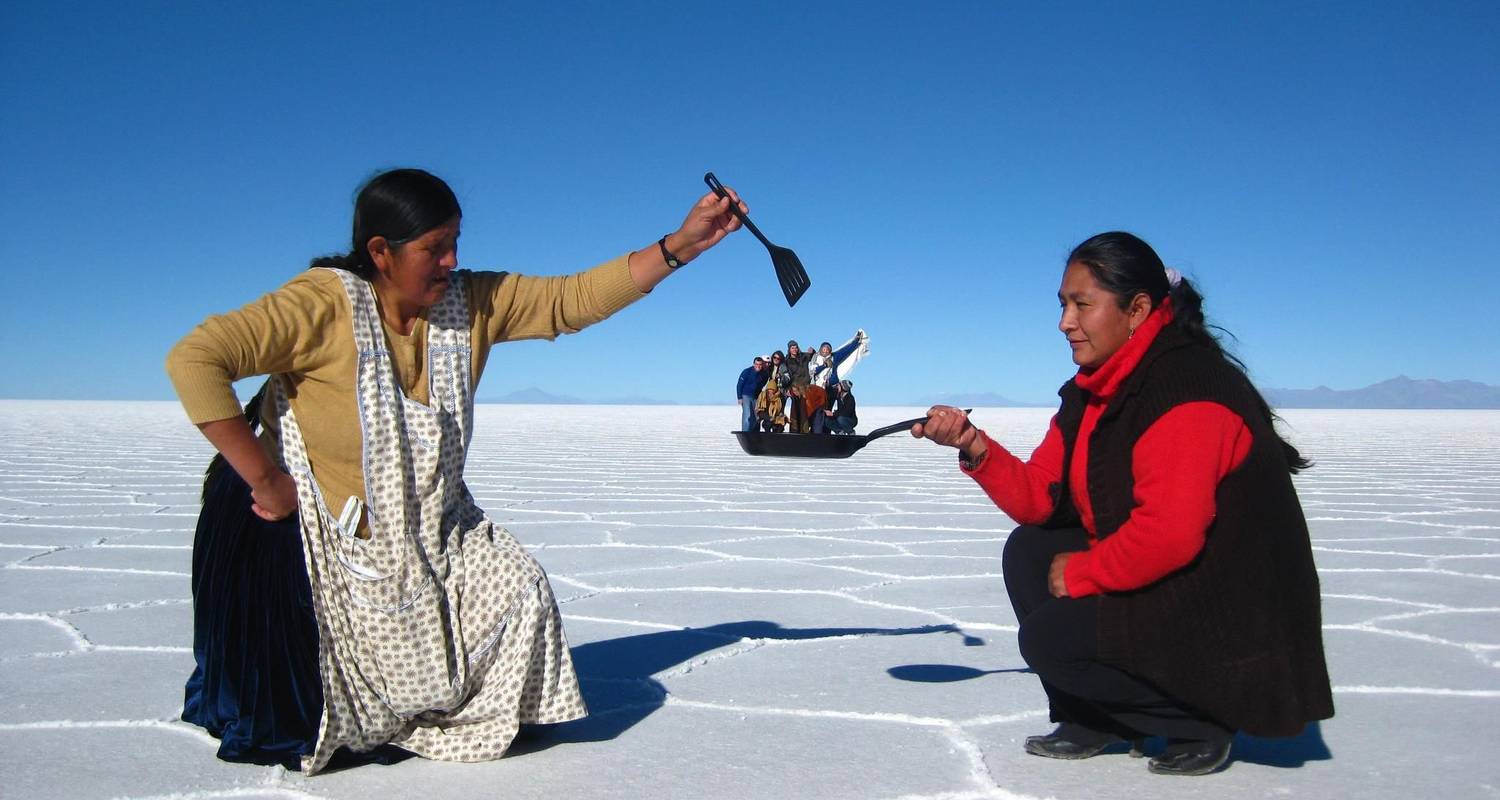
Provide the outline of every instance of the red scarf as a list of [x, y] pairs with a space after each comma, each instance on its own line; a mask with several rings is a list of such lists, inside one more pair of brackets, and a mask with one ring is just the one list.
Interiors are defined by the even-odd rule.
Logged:
[[1074, 452], [1067, 476], [1074, 500], [1091, 541], [1096, 533], [1091, 503], [1087, 490], [1088, 440], [1099, 418], [1116, 392], [1137, 366], [1159, 333], [1174, 317], [1169, 296], [1154, 308], [1143, 323], [1137, 327], [1125, 344], [1096, 369], [1081, 368], [1075, 378], [1076, 384], [1090, 394], [1078, 432]]

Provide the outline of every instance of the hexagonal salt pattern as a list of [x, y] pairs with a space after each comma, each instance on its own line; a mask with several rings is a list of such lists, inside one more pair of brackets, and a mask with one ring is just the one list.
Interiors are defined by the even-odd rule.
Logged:
[[[481, 406], [467, 477], [477, 499], [526, 543], [552, 575], [592, 717], [528, 732], [506, 758], [485, 764], [442, 764], [415, 759], [338, 771], [311, 779], [279, 769], [219, 763], [211, 737], [175, 719], [192, 659], [188, 582], [198, 486], [209, 449], [173, 403], [0, 403], [0, 753], [0, 796], [23, 798], [364, 798], [375, 795], [446, 797], [867, 798], [1308, 797], [1500, 796], [1500, 774], [1490, 753], [1500, 731], [1500, 412], [1286, 412], [1286, 430], [1318, 466], [1297, 478], [1312, 530], [1324, 593], [1325, 634], [1339, 715], [1292, 740], [1238, 738], [1229, 770], [1200, 779], [1161, 779], [1121, 753], [1070, 764], [1026, 756], [1020, 741], [1048, 728], [1043, 696], [1017, 652], [998, 558], [1011, 524], [956, 468], [951, 453], [898, 435], [874, 443], [846, 461], [764, 460], [743, 455], [729, 435], [736, 409]], [[1039, 441], [1050, 411], [980, 409], [974, 420], [1023, 454]], [[919, 414], [921, 409], [870, 408], [865, 429]]]

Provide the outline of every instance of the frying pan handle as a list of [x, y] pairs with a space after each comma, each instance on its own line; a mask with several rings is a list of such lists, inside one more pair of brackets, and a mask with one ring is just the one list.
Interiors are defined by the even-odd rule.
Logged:
[[[866, 435], [867, 442], [893, 433], [910, 430], [915, 424], [926, 424], [930, 418], [925, 416], [891, 424], [877, 429]], [[972, 411], [972, 409], [964, 409], [966, 414]]]
[[768, 248], [774, 247], [772, 243], [768, 240], [739, 208], [739, 204], [733, 201], [724, 186], [711, 171], [705, 174], [704, 181], [718, 197], [731, 200], [729, 207], [732, 213]]
[[910, 430], [915, 424], [925, 424], [930, 417], [924, 416], [891, 424], [877, 429], [866, 435], [866, 440], [870, 441], [894, 433]]

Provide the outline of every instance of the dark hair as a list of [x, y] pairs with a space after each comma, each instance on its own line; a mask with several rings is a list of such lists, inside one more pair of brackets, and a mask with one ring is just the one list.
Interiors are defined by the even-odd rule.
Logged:
[[[1170, 296], [1173, 312], [1172, 323], [1194, 340], [1224, 358], [1242, 374], [1264, 418], [1275, 433], [1274, 422], [1278, 418], [1249, 379], [1244, 362], [1225, 349], [1214, 332], [1224, 330], [1208, 323], [1202, 309], [1204, 299], [1187, 278], [1180, 278], [1175, 287], [1171, 284], [1164, 263], [1151, 246], [1141, 239], [1127, 232], [1111, 231], [1093, 236], [1076, 246], [1068, 256], [1067, 264], [1078, 263], [1087, 267], [1100, 286], [1115, 295], [1120, 308], [1125, 309], [1138, 294], [1146, 293], [1154, 309]], [[1280, 440], [1289, 470], [1296, 473], [1311, 466], [1310, 462], [1276, 433]]]
[[355, 201], [351, 251], [342, 255], [314, 258], [309, 267], [334, 267], [347, 270], [367, 280], [374, 277], [374, 265], [368, 251], [368, 241], [377, 236], [384, 237], [390, 245], [397, 247], [461, 216], [461, 209], [453, 190], [441, 179], [421, 169], [402, 168], [377, 174], [361, 187]]

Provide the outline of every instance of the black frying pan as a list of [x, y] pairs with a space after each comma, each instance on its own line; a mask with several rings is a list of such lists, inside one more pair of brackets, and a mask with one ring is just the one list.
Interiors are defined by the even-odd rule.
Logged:
[[924, 416], [891, 424], [864, 435], [779, 433], [769, 433], [753, 431], [739, 431], [733, 432], [743, 450], [749, 455], [761, 456], [816, 458], [847, 458], [873, 440], [893, 433], [907, 431], [916, 424], [926, 422], [928, 418]]

